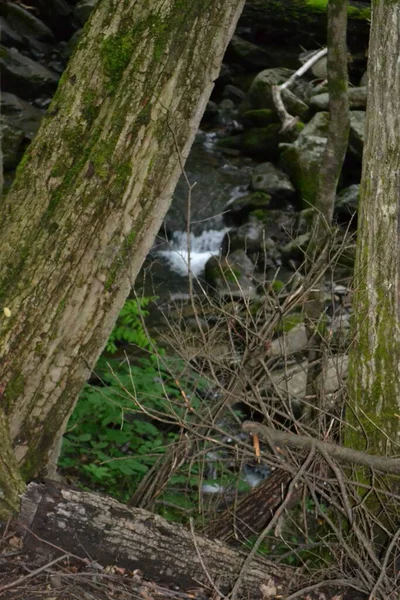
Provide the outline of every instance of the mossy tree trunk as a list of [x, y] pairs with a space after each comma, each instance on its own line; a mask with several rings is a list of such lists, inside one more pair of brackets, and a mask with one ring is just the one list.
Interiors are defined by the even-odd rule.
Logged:
[[373, 3], [368, 74], [369, 81], [363, 168], [358, 217], [358, 234], [355, 277], [354, 312], [355, 343], [352, 348], [349, 375], [349, 391], [356, 418], [355, 429], [348, 432], [348, 443], [355, 447], [368, 446], [368, 451], [378, 454], [387, 454], [389, 440], [400, 441], [400, 367], [399, 303], [400, 217], [399, 207], [400, 199], [400, 64], [398, 60], [400, 53], [400, 4], [386, 0]]
[[94, 11], [80, 43], [64, 75], [39, 132], [19, 166], [15, 183], [0, 208], [0, 394], [8, 425], [0, 418], [0, 488], [9, 490], [0, 497], [0, 507], [15, 506], [22, 482], [11, 459], [1, 468], [12, 447], [24, 480], [43, 473], [81, 388], [105, 344], [117, 316], [166, 213], [174, 189], [220, 67], [222, 58], [245, 0], [150, 0], [144, 3], [133, 0], [102, 0]]
[[[318, 263], [321, 270], [326, 270], [329, 266], [328, 246], [331, 240], [332, 223], [338, 182], [347, 150], [350, 122], [348, 92], [347, 51], [347, 0], [328, 0], [328, 18], [327, 39], [328, 55], [327, 59], [329, 100], [329, 123], [327, 143], [319, 173], [311, 237], [307, 253], [308, 266], [310, 273]], [[309, 341], [309, 364], [307, 378], [307, 397], [313, 398], [312, 402], [318, 410], [312, 411], [312, 421], [319, 419], [323, 414], [326, 401], [324, 391], [321, 387], [319, 375], [323, 367], [322, 362], [325, 349], [324, 337], [326, 333], [324, 323], [324, 277], [320, 282], [312, 285], [305, 308]]]

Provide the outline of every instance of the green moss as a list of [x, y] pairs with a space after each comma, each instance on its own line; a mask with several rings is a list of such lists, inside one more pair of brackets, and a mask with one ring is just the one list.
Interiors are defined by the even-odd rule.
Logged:
[[25, 385], [25, 381], [24, 376], [20, 373], [16, 373], [12, 378], [7, 385], [4, 393], [4, 397], [6, 404], [6, 411], [8, 411], [23, 392]]
[[84, 108], [83, 109], [83, 116], [87, 122], [89, 127], [93, 124], [97, 117], [100, 109], [100, 105], [101, 104], [97, 105], [97, 97], [95, 93], [91, 90], [86, 90], [83, 95]]
[[118, 85], [122, 77], [124, 71], [132, 57], [137, 40], [135, 38], [134, 32], [129, 32], [123, 35], [114, 34], [110, 36], [103, 41], [101, 46], [100, 53], [105, 74], [108, 78], [108, 89], [113, 92]]
[[281, 123], [274, 123], [262, 128], [253, 128], [246, 131], [242, 137], [242, 148], [245, 153], [254, 156], [262, 156], [264, 160], [275, 159], [278, 155], [278, 148], [280, 140], [279, 134], [281, 127]]
[[273, 110], [268, 108], [258, 109], [248, 110], [243, 113], [243, 119], [251, 124], [256, 127], [264, 127], [270, 124], [278, 121], [277, 113]]
[[276, 329], [276, 332], [279, 334], [288, 332], [298, 325], [304, 322], [304, 318], [303, 314], [299, 313], [294, 313], [292, 314], [284, 315]]
[[284, 289], [285, 285], [286, 284], [282, 281], [278, 280], [274, 280], [271, 284], [271, 286], [272, 290], [276, 293], [278, 293]]

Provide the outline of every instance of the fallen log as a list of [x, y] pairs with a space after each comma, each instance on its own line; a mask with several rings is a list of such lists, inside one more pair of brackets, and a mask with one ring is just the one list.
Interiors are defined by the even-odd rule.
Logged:
[[[200, 586], [226, 596], [235, 584], [247, 554], [220, 541], [194, 534], [181, 525], [169, 522], [159, 516], [142, 509], [128, 507], [109, 497], [69, 488], [57, 482], [46, 482], [46, 484], [30, 484], [23, 498], [18, 522], [25, 533], [25, 549], [44, 552], [49, 559], [65, 552], [104, 565], [116, 565], [132, 571], [139, 568], [147, 579], [182, 590]], [[286, 593], [290, 583], [295, 585], [296, 576], [292, 569], [276, 565], [267, 559], [255, 558], [241, 580], [240, 596], [257, 600], [263, 598], [260, 585], [276, 591], [269, 597]]]

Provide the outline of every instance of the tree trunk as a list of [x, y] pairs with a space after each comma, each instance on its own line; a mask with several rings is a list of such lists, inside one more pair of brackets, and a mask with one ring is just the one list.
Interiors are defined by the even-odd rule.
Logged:
[[[76, 397], [106, 342], [110, 331], [167, 211], [171, 196], [219, 70], [223, 55], [245, 0], [172, 0], [140, 2], [133, 0], [102, 0], [94, 11], [79, 45], [61, 80], [59, 87], [38, 134], [20, 164], [14, 185], [3, 203], [0, 219], [0, 307], [12, 316], [0, 318], [0, 374], [2, 403], [8, 417], [11, 442], [25, 478], [30, 478], [43, 471], [75, 403]], [[0, 488], [5, 484], [5, 475], [0, 468]], [[0, 439], [8, 440], [5, 431], [0, 431]]]
[[[347, 0], [328, 0], [328, 19], [327, 38], [328, 54], [327, 58], [329, 103], [329, 125], [327, 142], [319, 175], [311, 237], [308, 249], [308, 267], [310, 272], [317, 259], [322, 262], [321, 268], [329, 268], [328, 245], [331, 239], [332, 223], [338, 182], [347, 150], [350, 123], [348, 91], [347, 52], [346, 36], [347, 32]], [[318, 422], [322, 420], [326, 396], [323, 389], [323, 378], [319, 377], [323, 369], [323, 363], [326, 333], [324, 307], [324, 277], [320, 282], [312, 285], [305, 307], [309, 344], [307, 384], [306, 396], [313, 399], [316, 410], [311, 411], [311, 421], [315, 423], [315, 428], [318, 432]]]
[[[139, 568], [146, 578], [161, 584], [176, 586], [183, 590], [203, 585], [210, 589], [210, 579], [222, 593], [226, 594], [232, 589], [246, 557], [245, 553], [229, 547], [218, 541], [195, 535], [180, 525], [169, 522], [159, 516], [140, 509], [129, 508], [108, 497], [71, 489], [50, 482], [46, 485], [30, 484], [23, 500], [19, 521], [34, 534], [52, 545], [45, 545], [40, 548], [52, 557], [65, 551], [103, 565], [116, 565], [132, 570]], [[267, 584], [270, 579], [286, 593], [290, 581], [295, 582], [295, 572], [288, 568], [275, 565], [270, 561], [256, 557], [244, 576], [241, 588], [242, 596], [261, 599], [260, 584]], [[36, 550], [39, 538], [27, 535], [24, 546]]]
[[349, 392], [355, 414], [353, 421], [356, 429], [348, 432], [348, 443], [354, 447], [368, 447], [369, 452], [384, 455], [388, 454], [388, 441], [400, 442], [399, 416], [400, 412], [400, 374], [399, 369], [400, 353], [399, 316], [399, 271], [400, 249], [399, 244], [400, 214], [399, 209], [400, 169], [400, 65], [398, 58], [400, 51], [400, 5], [386, 0], [373, 3], [368, 73], [369, 83], [362, 179], [358, 215], [358, 235], [355, 274], [354, 317], [355, 342], [352, 348], [349, 372]]

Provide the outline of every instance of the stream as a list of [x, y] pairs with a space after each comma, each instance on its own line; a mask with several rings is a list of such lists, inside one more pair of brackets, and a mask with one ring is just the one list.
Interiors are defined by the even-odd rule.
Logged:
[[[232, 201], [247, 194], [252, 172], [256, 163], [251, 159], [243, 156], [237, 157], [227, 156], [217, 147], [218, 131], [207, 132], [199, 130], [186, 163], [185, 170], [186, 177], [182, 174], [177, 185], [171, 206], [165, 219], [163, 229], [158, 236], [147, 260], [147, 264], [151, 263], [152, 281], [157, 288], [156, 293], [162, 297], [166, 293], [186, 291], [187, 287], [187, 279], [189, 268], [192, 275], [201, 279], [205, 265], [210, 256], [219, 254], [223, 238], [230, 228], [225, 224], [223, 214]], [[188, 203], [189, 191], [187, 179], [193, 187], [190, 194], [190, 203], [189, 246], [188, 243]]]

